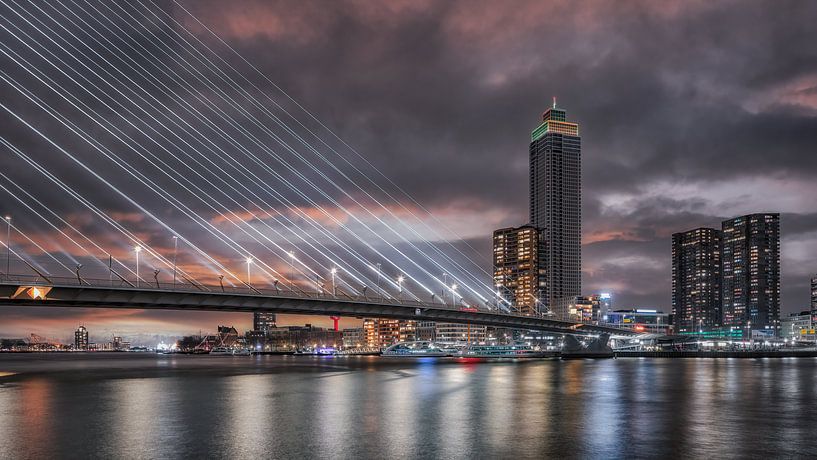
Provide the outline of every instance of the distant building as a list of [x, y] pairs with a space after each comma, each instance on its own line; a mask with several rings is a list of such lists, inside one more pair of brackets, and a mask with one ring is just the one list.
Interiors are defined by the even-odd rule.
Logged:
[[792, 313], [787, 317], [783, 318], [781, 322], [781, 336], [791, 340], [813, 342], [817, 340], [817, 334], [815, 334], [815, 324], [813, 323], [810, 311], [803, 311], [799, 313]]
[[721, 282], [721, 231], [711, 228], [699, 228], [672, 235], [672, 310], [676, 332], [682, 334], [714, 329], [720, 327], [722, 321]]
[[817, 275], [811, 278], [811, 299], [810, 308], [812, 320], [813, 323], [817, 324]]
[[534, 226], [526, 225], [521, 227], [500, 229], [493, 232], [493, 250], [494, 282], [498, 298], [504, 299], [512, 308], [525, 315], [536, 315], [546, 310], [546, 275], [543, 263], [544, 259], [545, 244], [542, 232]]
[[599, 308], [599, 304], [589, 297], [587, 296], [576, 296], [569, 306], [569, 310], [568, 311], [569, 315], [568, 319], [572, 321], [591, 323], [598, 318]]
[[356, 328], [346, 328], [342, 330], [342, 342], [344, 348], [357, 348], [366, 346], [366, 337], [364, 332], [364, 328], [360, 327]]
[[110, 345], [113, 351], [128, 351], [131, 347], [131, 343], [123, 340], [121, 336], [114, 336], [112, 341]]
[[272, 350], [300, 349], [318, 347], [333, 347], [338, 348], [343, 345], [343, 337], [342, 332], [320, 327], [316, 327], [309, 324], [303, 326], [298, 326], [278, 327], [270, 329], [267, 334], [267, 346]]
[[75, 332], [74, 344], [74, 348], [78, 350], [89, 350], [89, 334], [87, 330], [84, 325], [80, 325]]
[[774, 213], [744, 215], [722, 222], [722, 282], [723, 326], [734, 330], [757, 331], [767, 334], [780, 335], [780, 243], [779, 214]]
[[431, 321], [418, 321], [416, 325], [416, 340], [421, 341], [432, 341], [436, 340], [436, 326], [435, 322]]
[[633, 309], [629, 310], [618, 310], [608, 313], [609, 323], [621, 328], [630, 329], [638, 332], [666, 334], [670, 325], [668, 315], [660, 311], [653, 309]]
[[482, 326], [456, 323], [446, 323], [436, 322], [434, 341], [439, 342], [454, 342], [477, 343], [486, 342], [486, 326]]
[[550, 310], [559, 318], [567, 318], [570, 303], [581, 294], [581, 141], [578, 124], [566, 121], [566, 111], [556, 107], [555, 98], [553, 105], [544, 112], [541, 124], [531, 133], [530, 154], [530, 225], [543, 230], [545, 252], [538, 253], [539, 265], [546, 276], [545, 289], [540, 297]]
[[266, 333], [271, 329], [276, 327], [276, 314], [269, 312], [254, 312], [253, 317], [253, 330], [260, 331]]
[[363, 327], [366, 340], [366, 345], [370, 347], [387, 347], [397, 342], [412, 341], [416, 340], [416, 332], [417, 322], [409, 320], [383, 319], [365, 318]]

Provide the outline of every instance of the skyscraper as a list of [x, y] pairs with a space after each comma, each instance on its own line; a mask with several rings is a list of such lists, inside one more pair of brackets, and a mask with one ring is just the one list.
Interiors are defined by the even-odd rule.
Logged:
[[268, 333], [270, 329], [276, 328], [276, 314], [271, 312], [254, 312], [253, 323], [253, 330]]
[[749, 334], [753, 331], [761, 330], [768, 334], [779, 335], [780, 325], [780, 243], [779, 214], [774, 213], [744, 215], [722, 222], [722, 280], [723, 326], [742, 330]]
[[688, 333], [720, 327], [722, 321], [721, 298], [721, 231], [711, 228], [699, 228], [672, 235], [672, 310], [676, 330], [680, 333]]
[[813, 324], [817, 324], [817, 273], [815, 276], [811, 278], [811, 305], [810, 309], [811, 313], [812, 321]]
[[520, 227], [499, 229], [493, 232], [493, 244], [494, 285], [497, 291], [497, 296], [508, 302], [512, 308], [525, 315], [534, 315], [543, 310], [543, 303], [546, 290], [546, 281], [545, 270], [542, 263], [545, 259], [545, 245], [542, 231], [530, 225]]
[[545, 268], [547, 280], [544, 300], [548, 308], [561, 318], [567, 318], [569, 305], [581, 291], [581, 140], [576, 123], [566, 121], [566, 111], [556, 107], [555, 98], [553, 105], [544, 112], [541, 124], [531, 133], [530, 154], [530, 224], [543, 230], [547, 254], [540, 254], [543, 259], [541, 265]]
[[80, 350], [87, 350], [89, 347], [89, 334], [87, 330], [84, 325], [80, 325], [75, 332], [75, 340], [74, 345], [75, 349]]

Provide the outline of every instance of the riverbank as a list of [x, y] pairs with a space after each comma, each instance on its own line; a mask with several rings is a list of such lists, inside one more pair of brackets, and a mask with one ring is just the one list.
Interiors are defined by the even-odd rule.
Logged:
[[617, 351], [614, 353], [616, 358], [640, 358], [644, 357], [649, 358], [788, 358], [793, 357], [806, 358], [817, 357], [817, 349], [810, 350], [760, 350], [738, 351]]

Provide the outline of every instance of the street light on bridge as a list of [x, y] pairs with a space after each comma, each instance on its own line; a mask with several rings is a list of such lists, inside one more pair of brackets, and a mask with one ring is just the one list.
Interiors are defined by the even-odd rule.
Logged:
[[6, 241], [7, 251], [7, 265], [6, 274], [10, 279], [10, 224], [12, 217], [8, 215], [4, 217], [7, 223], [7, 237]]
[[403, 275], [399, 275], [397, 279], [398, 286], [399, 292], [399, 300], [402, 300], [402, 294], [403, 292], [402, 283], [404, 280], [404, 279]]
[[247, 285], [251, 288], [252, 288], [251, 281], [251, 265], [253, 262], [253, 258], [249, 256], [246, 260], [247, 266]]
[[139, 287], [140, 280], [139, 275], [139, 254], [142, 250], [141, 246], [135, 246], [134, 249], [136, 261], [136, 277], [137, 287]]
[[451, 285], [452, 301], [452, 306], [456, 306], [456, 294], [457, 284], [453, 284]]
[[337, 271], [337, 268], [333, 267], [330, 271], [331, 275], [332, 287], [332, 292], [333, 296], [336, 296], [336, 283], [335, 279]]
[[173, 236], [174, 245], [173, 266], [173, 288], [175, 291], [176, 285], [176, 280], [177, 274], [176, 276], [177, 268], [177, 258], [178, 240], [178, 236], [174, 235]]

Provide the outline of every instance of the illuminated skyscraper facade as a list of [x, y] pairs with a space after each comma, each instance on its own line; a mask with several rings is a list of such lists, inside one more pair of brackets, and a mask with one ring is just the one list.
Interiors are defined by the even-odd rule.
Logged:
[[780, 243], [779, 214], [774, 213], [744, 215], [722, 222], [722, 274], [723, 326], [743, 330], [748, 334], [752, 331], [763, 331], [768, 334], [779, 335], [780, 327]]
[[680, 333], [689, 333], [701, 330], [711, 330], [720, 326], [722, 321], [721, 298], [721, 231], [711, 228], [699, 228], [672, 235], [672, 311], [676, 330]]
[[539, 255], [543, 258], [540, 262], [546, 273], [546, 294], [542, 300], [551, 311], [561, 318], [568, 318], [570, 305], [581, 292], [581, 141], [577, 124], [566, 121], [566, 111], [557, 108], [554, 100], [553, 106], [543, 114], [542, 123], [532, 132], [530, 147], [530, 224], [543, 230], [547, 253]]
[[810, 310], [813, 324], [817, 324], [817, 274], [811, 278], [811, 306]]
[[499, 229], [493, 233], [493, 250], [494, 284], [497, 291], [497, 298], [506, 301], [514, 310], [526, 315], [534, 315], [544, 310], [543, 298], [547, 291], [545, 271], [543, 263], [546, 259], [545, 250], [545, 244], [542, 231], [530, 225], [520, 227]]

